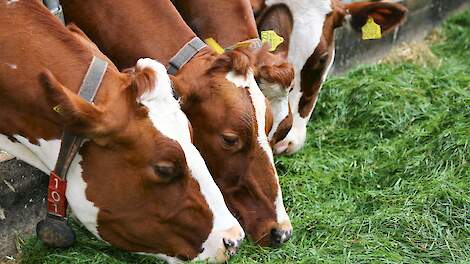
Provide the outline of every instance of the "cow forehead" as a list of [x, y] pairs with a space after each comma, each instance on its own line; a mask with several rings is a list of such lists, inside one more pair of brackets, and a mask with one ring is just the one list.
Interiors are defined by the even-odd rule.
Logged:
[[232, 71], [228, 72], [225, 78], [235, 84], [235, 86], [240, 87], [247, 89], [250, 95], [251, 101], [255, 110], [255, 116], [257, 124], [257, 140], [262, 149], [265, 151], [268, 156], [272, 161], [272, 152], [269, 145], [265, 131], [265, 123], [266, 103], [265, 98], [257, 84], [253, 74], [253, 70], [249, 70], [248, 74], [245, 76], [237, 74]]

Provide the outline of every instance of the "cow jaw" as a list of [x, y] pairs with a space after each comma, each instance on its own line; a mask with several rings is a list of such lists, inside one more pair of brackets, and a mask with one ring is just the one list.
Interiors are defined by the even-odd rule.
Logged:
[[292, 232], [292, 227], [283, 203], [282, 194], [276, 169], [274, 164], [274, 160], [272, 150], [269, 144], [268, 138], [265, 132], [265, 124], [266, 102], [265, 97], [256, 83], [252, 70], [249, 70], [247, 76], [238, 75], [233, 72], [229, 72], [226, 76], [226, 79], [234, 83], [236, 87], [245, 87], [248, 91], [254, 108], [257, 125], [257, 141], [259, 145], [263, 150], [267, 156], [269, 160], [275, 176], [277, 188], [277, 194], [275, 200], [274, 200], [276, 212], [277, 228], [282, 230], [288, 233]]
[[191, 142], [191, 137], [189, 127], [189, 122], [186, 116], [182, 111], [178, 102], [173, 96], [171, 82], [164, 66], [156, 61], [149, 59], [140, 59], [137, 63], [137, 67], [141, 69], [148, 68], [152, 69], [158, 77], [155, 90], [154, 88], [151, 93], [142, 95], [141, 101], [149, 110], [149, 116], [157, 130], [166, 136], [178, 142], [185, 154], [186, 160], [192, 177], [198, 182], [201, 192], [213, 214], [213, 227], [207, 239], [202, 246], [203, 250], [196, 258], [196, 260], [207, 260], [213, 262], [222, 262], [227, 260], [226, 249], [223, 240], [228, 239], [238, 243], [243, 239], [245, 235], [243, 230], [238, 222], [229, 211], [224, 201], [222, 194], [213, 180], [211, 175], [200, 153]]

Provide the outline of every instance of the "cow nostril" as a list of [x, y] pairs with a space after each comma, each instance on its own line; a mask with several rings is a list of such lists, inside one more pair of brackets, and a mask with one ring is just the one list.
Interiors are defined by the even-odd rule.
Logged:
[[234, 241], [231, 239], [223, 238], [223, 242], [229, 255], [231, 256], [235, 255], [238, 249], [240, 244], [239, 241]]
[[287, 143], [281, 142], [279, 142], [275, 145], [274, 150], [274, 154], [277, 155], [281, 155], [285, 153], [287, 152], [285, 151], [289, 151], [288, 150], [290, 142], [286, 144]]
[[271, 232], [271, 242], [273, 246], [277, 246], [281, 244], [281, 237], [282, 235], [280, 231], [276, 229], [272, 229]]
[[203, 253], [205, 249], [204, 247], [201, 247], [199, 253]]
[[229, 248], [233, 247], [235, 245], [234, 241], [233, 241], [230, 239], [223, 238], [223, 242], [226, 247]]
[[288, 240], [291, 236], [291, 232], [289, 231], [276, 229], [272, 229], [271, 232], [271, 242], [273, 246], [278, 246], [282, 244]]

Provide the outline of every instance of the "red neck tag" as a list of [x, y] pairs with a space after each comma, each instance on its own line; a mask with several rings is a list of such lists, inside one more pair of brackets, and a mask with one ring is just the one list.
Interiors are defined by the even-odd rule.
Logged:
[[48, 206], [48, 213], [54, 215], [61, 217], [66, 217], [67, 202], [65, 196], [66, 184], [66, 180], [62, 180], [54, 171], [51, 171], [50, 176], [48, 188], [48, 194], [47, 198]]

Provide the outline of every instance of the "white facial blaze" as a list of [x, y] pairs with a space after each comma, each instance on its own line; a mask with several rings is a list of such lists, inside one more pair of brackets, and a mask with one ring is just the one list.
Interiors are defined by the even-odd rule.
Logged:
[[[213, 214], [214, 221], [212, 230], [207, 239], [202, 246], [205, 250], [196, 258], [200, 260], [220, 258], [225, 252], [225, 247], [223, 244], [223, 238], [228, 238], [238, 241], [244, 238], [244, 233], [239, 223], [228, 210], [221, 193], [213, 179], [201, 155], [191, 142], [189, 127], [189, 122], [186, 116], [182, 111], [179, 104], [173, 96], [171, 82], [164, 66], [156, 61], [151, 59], [140, 59], [137, 63], [137, 68], [140, 69], [148, 68], [154, 70], [156, 75], [156, 87], [149, 93], [145, 94], [140, 98], [141, 102], [149, 109], [149, 116], [156, 128], [164, 135], [178, 142], [185, 154], [186, 160], [191, 174], [199, 184], [201, 192]], [[234, 228], [237, 232], [230, 237], [227, 237], [226, 231]]]
[[[299, 111], [299, 103], [302, 95], [301, 88], [301, 71], [309, 57], [313, 54], [320, 41], [326, 16], [332, 11], [331, 0], [266, 0], [267, 6], [284, 3], [290, 10], [293, 17], [293, 27], [290, 39], [288, 55], [288, 60], [293, 64], [295, 72], [294, 85], [292, 90], [289, 95], [289, 101], [293, 116], [293, 126], [287, 137], [283, 141], [278, 144], [287, 149], [287, 144], [290, 143], [289, 149], [289, 153], [295, 152], [303, 146], [306, 136], [306, 127], [314, 106], [306, 118], [301, 118]], [[331, 65], [331, 63], [323, 78], [325, 79]]]
[[[60, 147], [60, 140], [48, 140], [38, 139], [38, 145], [31, 144], [28, 139], [17, 135], [13, 136], [18, 142], [12, 142], [5, 135], [0, 135], [0, 147], [11, 154], [20, 159], [48, 174], [54, 168], [58, 155]], [[99, 209], [91, 202], [87, 199], [85, 194], [86, 184], [82, 176], [82, 169], [80, 165], [82, 157], [78, 154], [72, 162], [67, 175], [67, 185], [66, 194], [67, 200], [74, 214], [87, 229], [99, 238], [97, 227], [97, 217]]]
[[258, 130], [257, 132], [258, 142], [263, 150], [264, 150], [270, 161], [275, 174], [277, 186], [278, 186], [277, 196], [275, 200], [276, 211], [277, 217], [277, 223], [282, 224], [289, 222], [290, 227], [290, 221], [284, 206], [282, 198], [282, 194], [276, 169], [274, 163], [273, 155], [272, 150], [269, 144], [268, 139], [265, 133], [265, 123], [266, 103], [265, 98], [263, 94], [258, 86], [256, 82], [252, 71], [250, 70], [247, 76], [243, 76], [235, 74], [234, 72], [230, 72], [226, 75], [226, 79], [234, 83], [238, 87], [247, 87], [254, 107], [257, 123]]

